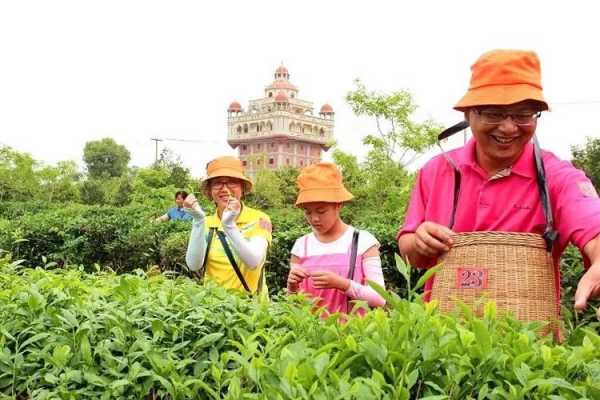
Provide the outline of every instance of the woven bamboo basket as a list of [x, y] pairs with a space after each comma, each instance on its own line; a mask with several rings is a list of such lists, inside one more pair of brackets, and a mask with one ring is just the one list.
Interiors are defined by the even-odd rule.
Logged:
[[474, 307], [476, 313], [480, 315], [483, 304], [488, 301], [495, 301], [499, 315], [509, 313], [519, 320], [526, 322], [540, 321], [551, 323], [542, 333], [547, 333], [555, 327], [559, 317], [559, 304], [556, 292], [556, 278], [552, 257], [546, 250], [545, 241], [541, 235], [525, 233], [491, 232], [471, 232], [457, 234], [453, 237], [454, 243], [450, 251], [441, 258], [443, 266], [435, 275], [431, 298], [437, 300], [441, 311], [446, 313], [454, 310], [458, 301]]

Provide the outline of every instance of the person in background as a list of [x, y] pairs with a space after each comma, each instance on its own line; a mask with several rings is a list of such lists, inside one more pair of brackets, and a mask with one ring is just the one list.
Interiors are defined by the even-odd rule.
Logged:
[[183, 206], [184, 200], [188, 197], [188, 193], [185, 191], [177, 191], [175, 194], [175, 200], [176, 206], [171, 208], [164, 214], [155, 219], [156, 222], [170, 221], [179, 220], [192, 220], [192, 216], [183, 210]]
[[383, 287], [384, 281], [379, 253], [379, 243], [373, 235], [366, 231], [357, 229], [345, 223], [339, 215], [344, 203], [354, 198], [343, 185], [341, 173], [335, 164], [322, 162], [304, 168], [298, 177], [297, 182], [299, 189], [296, 205], [303, 209], [306, 220], [312, 228], [312, 232], [297, 239], [291, 251], [290, 270], [287, 282], [287, 288], [290, 293], [303, 292], [317, 299], [317, 306], [325, 308], [328, 313], [347, 313], [351, 311], [350, 300], [363, 300], [373, 307], [382, 307], [386, 302], [366, 281], [371, 280]]

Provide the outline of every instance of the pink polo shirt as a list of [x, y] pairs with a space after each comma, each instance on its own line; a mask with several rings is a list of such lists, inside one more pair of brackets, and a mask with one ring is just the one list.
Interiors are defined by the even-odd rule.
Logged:
[[[543, 233], [545, 222], [537, 184], [533, 148], [529, 142], [518, 161], [512, 166], [510, 175], [490, 180], [487, 173], [476, 163], [475, 148], [476, 141], [472, 138], [466, 145], [447, 153], [456, 163], [461, 172], [461, 184], [453, 232], [492, 231]], [[600, 201], [589, 179], [569, 162], [559, 160], [552, 152], [542, 151], [552, 206], [555, 228], [560, 233], [553, 252], [556, 275], [559, 283], [559, 258], [569, 241], [582, 250], [588, 241], [600, 234]], [[430, 221], [448, 226], [452, 215], [454, 190], [454, 170], [442, 154], [432, 159], [419, 171], [403, 226], [398, 233], [397, 238], [406, 233], [414, 233], [421, 222]], [[425, 287], [426, 292], [430, 290], [433, 282], [430, 278]], [[417, 267], [430, 267], [430, 264]], [[586, 267], [590, 264], [586, 258]]]

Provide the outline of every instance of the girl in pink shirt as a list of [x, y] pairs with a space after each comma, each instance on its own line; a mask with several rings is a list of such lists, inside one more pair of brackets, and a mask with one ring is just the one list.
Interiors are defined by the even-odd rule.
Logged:
[[322, 307], [329, 313], [341, 312], [348, 313], [351, 309], [350, 300], [362, 300], [372, 307], [385, 305], [385, 300], [367, 284], [369, 279], [384, 287], [384, 282], [379, 253], [379, 244], [376, 238], [367, 231], [358, 230], [344, 223], [340, 217], [340, 213], [343, 203], [354, 198], [343, 185], [341, 174], [336, 165], [331, 163], [318, 163], [302, 169], [297, 181], [299, 192], [296, 205], [304, 210], [306, 220], [312, 226], [312, 232], [297, 239], [293, 247], [287, 284], [288, 292], [303, 292], [315, 298], [317, 307]]

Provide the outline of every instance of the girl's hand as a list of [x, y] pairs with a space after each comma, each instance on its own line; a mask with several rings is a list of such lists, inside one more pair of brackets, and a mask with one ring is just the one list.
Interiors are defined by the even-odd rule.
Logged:
[[345, 292], [348, 288], [351, 282], [346, 278], [342, 277], [335, 273], [331, 271], [322, 270], [320, 271], [316, 271], [310, 274], [312, 279], [314, 287], [320, 289], [325, 289], [334, 288]]
[[288, 291], [292, 292], [296, 292], [298, 290], [298, 286], [302, 280], [309, 277], [309, 275], [303, 268], [299, 267], [292, 267], [288, 275], [287, 284]]

